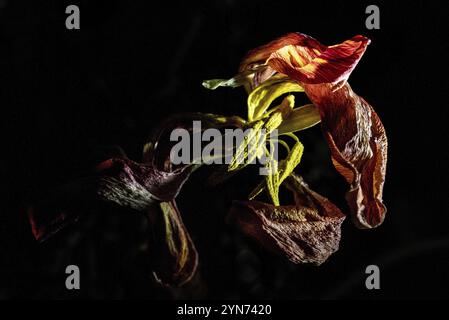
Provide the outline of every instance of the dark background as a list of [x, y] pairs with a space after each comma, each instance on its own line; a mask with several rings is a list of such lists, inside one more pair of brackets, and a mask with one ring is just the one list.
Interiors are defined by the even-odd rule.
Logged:
[[[449, 250], [447, 186], [448, 139], [447, 70], [444, 64], [448, 49], [447, 14], [440, 2], [418, 1], [362, 2], [350, 5], [347, 1], [186, 1], [178, 4], [167, 1], [22, 1], [0, 0], [0, 95], [2, 156], [0, 160], [0, 298], [226, 298], [275, 298], [284, 299], [349, 298], [449, 298]], [[132, 159], [138, 160], [149, 132], [166, 116], [176, 112], [197, 111], [246, 116], [245, 93], [242, 89], [205, 90], [201, 85], [203, 79], [233, 76], [241, 58], [250, 49], [292, 30], [311, 35], [325, 44], [339, 43], [357, 34], [367, 35], [373, 41], [350, 79], [353, 89], [371, 103], [384, 123], [389, 139], [389, 159], [384, 198], [388, 211], [384, 224], [376, 230], [358, 230], [347, 219], [343, 226], [340, 250], [320, 267], [298, 266], [261, 249], [223, 220], [233, 199], [244, 199], [257, 181], [246, 174], [214, 189], [203, 185], [209, 169], [201, 170], [189, 180], [178, 199], [178, 204], [200, 255], [199, 273], [190, 284], [180, 289], [163, 289], [154, 285], [141, 259], [140, 246], [146, 234], [144, 217], [116, 212], [91, 212], [77, 224], [65, 230], [44, 244], [37, 244], [32, 236], [27, 218], [20, 209], [43, 191], [80, 176], [93, 165], [98, 150], [107, 145], [120, 145]], [[306, 148], [303, 162], [298, 169], [314, 190], [328, 197], [347, 212], [343, 197], [347, 187], [332, 167], [326, 145], [317, 127], [300, 134]], [[81, 268], [81, 291], [65, 290], [65, 266], [75, 264]], [[381, 290], [369, 291], [364, 287], [366, 265], [377, 264], [381, 271]], [[65, 6], [77, 3], [81, 12], [81, 30], [66, 30]], [[377, 3], [381, 12], [381, 30], [365, 29], [365, 7]]]

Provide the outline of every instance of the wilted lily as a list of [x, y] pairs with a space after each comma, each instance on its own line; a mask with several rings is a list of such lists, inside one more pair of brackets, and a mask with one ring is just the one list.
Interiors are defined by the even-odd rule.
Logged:
[[[357, 36], [338, 45], [326, 47], [307, 36], [300, 34], [292, 34], [278, 39], [283, 45], [280, 49], [273, 51], [265, 62], [272, 69], [296, 81], [303, 87], [306, 94], [317, 108], [320, 114], [323, 131], [331, 151], [333, 162], [338, 172], [347, 180], [351, 187], [347, 195], [347, 200], [357, 226], [364, 228], [376, 227], [384, 221], [386, 209], [382, 202], [382, 194], [386, 168], [387, 154], [387, 140], [384, 128], [379, 118], [370, 105], [361, 97], [355, 94], [347, 82], [349, 76], [363, 55], [370, 41], [362, 36]], [[254, 56], [260, 50], [270, 51], [270, 44], [264, 49], [257, 49], [250, 57]]]
[[[294, 177], [293, 170], [299, 163], [303, 149], [298, 139], [293, 133], [305, 129], [321, 122], [323, 132], [330, 149], [334, 166], [351, 186], [346, 196], [355, 224], [361, 228], [373, 228], [382, 223], [386, 210], [382, 202], [382, 193], [385, 176], [387, 156], [387, 138], [381, 121], [370, 105], [362, 98], [354, 93], [346, 81], [361, 58], [370, 41], [362, 36], [357, 36], [338, 45], [326, 46], [306, 35], [299, 33], [290, 33], [265, 45], [250, 51], [241, 62], [238, 75], [229, 80], [215, 79], [202, 82], [206, 88], [215, 89], [220, 86], [244, 86], [248, 93], [248, 121], [252, 121], [272, 112], [270, 105], [273, 100], [285, 93], [304, 91], [313, 104], [297, 108], [293, 108], [278, 126], [280, 136], [289, 135], [296, 139], [296, 144], [279, 166], [250, 195], [251, 200], [264, 189], [268, 190], [274, 205], [252, 202], [241, 203], [235, 206], [231, 212], [232, 217], [242, 216], [236, 220], [246, 233], [261, 241], [266, 246], [278, 248], [293, 261], [322, 263], [322, 259], [291, 258], [293, 250], [301, 257], [306, 256], [301, 248], [296, 245], [294, 239], [302, 241], [306, 233], [309, 240], [316, 244], [319, 239], [327, 243], [311, 226], [307, 233], [303, 228], [298, 228], [289, 216], [298, 216], [298, 207], [280, 206], [277, 193], [280, 184], [289, 177]], [[329, 210], [334, 212], [334, 216], [339, 216], [340, 211], [333, 205]], [[324, 218], [326, 214], [317, 209], [317, 216]], [[304, 226], [310, 223], [304, 218], [299, 225]], [[320, 257], [326, 257], [335, 250], [328, 246], [328, 254]], [[274, 214], [277, 218], [273, 220], [268, 218]], [[335, 234], [335, 240], [339, 239], [339, 235]], [[316, 197], [323, 198], [313, 193]]]

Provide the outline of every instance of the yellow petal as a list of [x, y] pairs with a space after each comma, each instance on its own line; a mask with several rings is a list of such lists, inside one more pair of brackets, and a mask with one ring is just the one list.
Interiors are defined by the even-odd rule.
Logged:
[[311, 127], [321, 122], [320, 114], [317, 108], [312, 104], [308, 104], [301, 107], [292, 110], [289, 115], [282, 123], [278, 128], [278, 133], [281, 134], [303, 130]]
[[266, 81], [251, 92], [247, 99], [248, 105], [248, 117], [249, 121], [261, 118], [270, 105], [275, 99], [284, 94], [290, 92], [303, 92], [304, 90], [299, 84], [293, 81], [278, 78], [274, 78]]
[[266, 177], [266, 186], [271, 200], [275, 206], [280, 206], [279, 195], [280, 177], [278, 168], [278, 164], [276, 160], [272, 159], [268, 161], [267, 160], [266, 167], [268, 171], [268, 175]]
[[292, 173], [296, 166], [300, 163], [304, 149], [304, 147], [302, 143], [298, 141], [297, 141], [295, 145], [293, 147], [285, 160], [281, 163], [279, 183], [280, 184]]
[[228, 167], [228, 171], [233, 171], [243, 167], [247, 164], [252, 162], [258, 154], [258, 148], [264, 145], [263, 141], [260, 141], [260, 139], [266, 140], [266, 137], [260, 134], [260, 130], [264, 124], [264, 121], [260, 120], [254, 124], [252, 128], [238, 147]]

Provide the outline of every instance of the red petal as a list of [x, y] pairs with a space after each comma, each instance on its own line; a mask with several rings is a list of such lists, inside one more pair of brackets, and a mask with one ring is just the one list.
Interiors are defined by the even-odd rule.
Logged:
[[382, 196], [386, 170], [388, 144], [385, 130], [378, 116], [370, 105], [362, 98], [353, 92], [350, 86], [346, 84], [335, 92], [331, 83], [321, 85], [304, 85], [305, 92], [320, 111], [322, 128], [330, 149], [334, 165], [337, 170], [347, 181], [351, 187], [347, 195], [347, 200], [357, 226], [361, 228], [372, 228], [381, 224], [385, 218], [386, 209], [382, 202]]
[[361, 58], [370, 42], [368, 38], [361, 36], [356, 36], [340, 44], [328, 47], [319, 54], [308, 55], [310, 48], [296, 45], [282, 48], [274, 52], [268, 60], [269, 66], [275, 70], [290, 77], [292, 79], [306, 84], [333, 83], [347, 79]]
[[77, 221], [80, 215], [70, 211], [58, 211], [51, 213], [51, 209], [43, 211], [39, 214], [40, 209], [33, 206], [29, 206], [26, 210], [27, 215], [31, 225], [32, 233], [36, 240], [41, 242], [45, 240], [52, 235], [56, 233], [61, 229], [72, 223]]

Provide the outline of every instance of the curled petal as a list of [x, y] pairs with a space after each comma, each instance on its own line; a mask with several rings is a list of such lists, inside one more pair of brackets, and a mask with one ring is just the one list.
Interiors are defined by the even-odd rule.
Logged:
[[[358, 35], [340, 44], [330, 46], [326, 46], [309, 36], [299, 33], [289, 33], [267, 44], [252, 50], [243, 58], [239, 70], [240, 74], [256, 69], [262, 71], [257, 71], [252, 79], [251, 88], [253, 89], [268, 79], [277, 72], [281, 74], [286, 75], [291, 79], [304, 83], [314, 84], [321, 83], [334, 83], [346, 80], [361, 58], [370, 42], [368, 38]], [[260, 68], [265, 65], [265, 69]]]
[[322, 129], [330, 149], [333, 163], [338, 172], [347, 180], [351, 187], [346, 197], [356, 225], [361, 228], [372, 228], [381, 224], [385, 218], [386, 208], [382, 202], [382, 196], [386, 170], [388, 144], [385, 130], [378, 116], [370, 105], [361, 97], [354, 93], [347, 82], [343, 87], [335, 91], [331, 84], [305, 85], [306, 93], [319, 110], [321, 117]]
[[251, 70], [258, 66], [265, 64], [270, 57], [272, 53], [289, 46], [296, 46], [303, 49], [298, 53], [301, 59], [308, 60], [317, 56], [320, 52], [324, 51], [326, 47], [310, 36], [300, 33], [289, 33], [279, 38], [274, 40], [267, 44], [254, 49], [248, 52], [246, 56], [243, 58], [239, 68], [239, 72], [243, 72], [247, 70]]
[[151, 164], [141, 164], [128, 159], [118, 158], [113, 158], [103, 162], [97, 167], [103, 174], [102, 180], [102, 185], [98, 192], [104, 199], [108, 199], [119, 204], [127, 199], [128, 196], [135, 196], [140, 195], [148, 201], [169, 201], [175, 198], [195, 166], [184, 166], [169, 172], [158, 170]]
[[291, 261], [295, 263], [308, 263], [320, 265], [333, 253], [338, 250], [341, 233], [341, 225], [345, 218], [338, 208], [325, 198], [310, 190], [305, 182], [300, 177], [293, 175], [288, 179], [288, 186], [294, 192], [296, 205], [290, 206], [276, 206], [256, 201], [234, 202], [229, 215], [229, 221], [236, 224], [244, 233], [256, 240], [264, 247], [269, 250], [283, 254]]
[[252, 50], [243, 58], [239, 68], [239, 74], [246, 74], [251, 71], [252, 75], [245, 83], [245, 87], [248, 93], [275, 75], [277, 71], [268, 64], [267, 63], [272, 53], [285, 47], [292, 46], [299, 46], [303, 48], [302, 55], [297, 56], [297, 58], [308, 60], [313, 58], [326, 48], [316, 40], [309, 36], [299, 33], [289, 33], [267, 44]]
[[161, 284], [171, 286], [179, 286], [189, 281], [195, 273], [198, 262], [198, 255], [192, 240], [185, 228], [175, 201], [163, 202], [154, 205], [148, 208], [147, 216], [150, 223], [151, 233], [149, 247], [150, 261], [155, 279]]
[[158, 171], [149, 165], [139, 164], [125, 158], [112, 158], [101, 163], [97, 168], [97, 173], [88, 177], [80, 178], [62, 185], [47, 193], [40, 202], [28, 207], [27, 211], [33, 234], [38, 241], [43, 241], [64, 227], [78, 220], [80, 213], [88, 210], [85, 204], [89, 203], [91, 207], [102, 203], [111, 202], [123, 208], [143, 212], [155, 202], [172, 200], [178, 193], [180, 189], [191, 173], [193, 167], [184, 167], [171, 172]]
[[278, 72], [284, 74], [301, 83], [313, 84], [326, 83], [336, 83], [342, 81], [346, 81], [366, 50], [367, 47], [370, 42], [368, 38], [361, 36], [356, 36], [337, 45], [330, 46], [316, 55], [312, 55], [308, 54], [311, 49], [302, 46], [292, 45], [284, 47], [274, 52], [268, 60], [269, 66]]
[[308, 61], [319, 54], [327, 48], [311, 37], [300, 33], [289, 33], [265, 45], [252, 50], [245, 56], [240, 65], [238, 74], [234, 77], [230, 79], [215, 79], [202, 81], [205, 88], [213, 90], [221, 86], [230, 87], [236, 87], [244, 85], [247, 92], [250, 93], [258, 86], [274, 76], [278, 72], [266, 63], [273, 52], [288, 46], [299, 46], [303, 48], [301, 52], [303, 56], [299, 55], [304, 61]]

